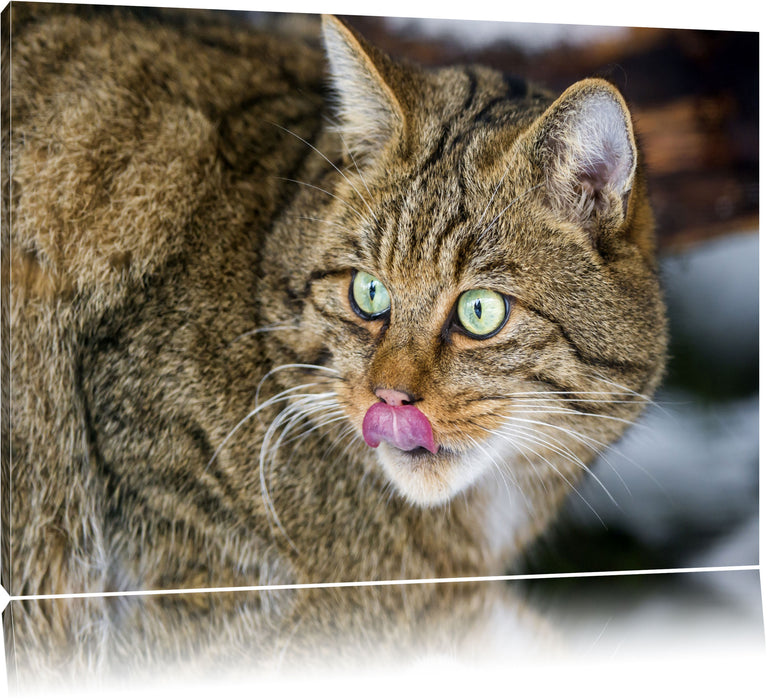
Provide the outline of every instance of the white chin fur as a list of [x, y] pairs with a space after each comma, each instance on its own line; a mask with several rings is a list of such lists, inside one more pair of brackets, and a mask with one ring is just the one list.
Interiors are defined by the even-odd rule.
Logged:
[[476, 451], [460, 455], [442, 452], [437, 455], [430, 454], [419, 456], [411, 455], [382, 442], [377, 449], [378, 458], [390, 481], [405, 498], [415, 505], [428, 507], [444, 504], [463, 491], [478, 479], [488, 467], [487, 459]]
[[517, 536], [530, 530], [534, 509], [518, 484], [519, 478], [516, 468], [514, 445], [497, 437], [482, 445], [483, 449], [474, 449], [459, 455], [451, 453], [414, 457], [383, 443], [377, 449], [378, 458], [392, 484], [409, 501], [417, 506], [430, 508], [446, 503], [475, 483], [482, 484], [483, 494], [487, 500], [486, 518], [483, 523], [487, 546], [495, 556], [512, 555]]

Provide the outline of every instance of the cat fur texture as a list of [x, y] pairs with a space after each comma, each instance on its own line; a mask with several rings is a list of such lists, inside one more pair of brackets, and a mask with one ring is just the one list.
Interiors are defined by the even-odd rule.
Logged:
[[[585, 79], [558, 96], [480, 65], [427, 70], [391, 59], [334, 17], [323, 18], [323, 46], [190, 12], [178, 21], [118, 10], [14, 5], [9, 134], [2, 133], [12, 166], [3, 183], [4, 220], [11, 223], [3, 264], [11, 273], [4, 360], [10, 370], [3, 456], [3, 584], [12, 595], [501, 574], [529, 539], [540, 533], [601, 450], [620, 436], [648, 402], [663, 372], [667, 332], [654, 258], [653, 223], [629, 110], [619, 92], [603, 79]], [[371, 448], [362, 435], [364, 416], [375, 403], [389, 417], [407, 405], [439, 449], [401, 449], [387, 438]], [[459, 301], [468, 290], [486, 290], [502, 300], [507, 313], [496, 333], [473, 334], [461, 326]], [[356, 274], [376, 280], [391, 300], [388, 311], [370, 318], [353, 301]]]

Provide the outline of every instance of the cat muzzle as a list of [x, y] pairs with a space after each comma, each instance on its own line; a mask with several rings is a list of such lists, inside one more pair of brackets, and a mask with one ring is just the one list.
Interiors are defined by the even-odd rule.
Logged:
[[403, 451], [411, 451], [417, 448], [422, 447], [435, 455], [439, 448], [434, 442], [432, 429], [428, 418], [417, 408], [413, 405], [392, 406], [382, 402], [378, 402], [372, 405], [365, 414], [362, 426], [363, 437], [369, 447], [376, 447], [383, 441]]

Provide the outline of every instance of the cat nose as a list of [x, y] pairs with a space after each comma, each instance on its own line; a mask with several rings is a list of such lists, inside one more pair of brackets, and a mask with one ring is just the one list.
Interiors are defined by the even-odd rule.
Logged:
[[411, 395], [402, 391], [398, 390], [382, 388], [375, 389], [375, 395], [390, 406], [401, 406], [415, 403], [416, 399]]

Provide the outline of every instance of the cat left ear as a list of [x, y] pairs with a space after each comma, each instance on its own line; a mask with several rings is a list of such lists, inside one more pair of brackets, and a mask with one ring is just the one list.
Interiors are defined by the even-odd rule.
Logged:
[[327, 15], [322, 18], [322, 31], [333, 84], [339, 99], [339, 115], [340, 129], [352, 156], [360, 156], [363, 163], [394, 139], [399, 138], [404, 128], [403, 110], [387, 79], [396, 68], [386, 56], [359, 36], [344, 23], [334, 16]]
[[553, 103], [535, 126], [536, 130], [532, 141], [534, 157], [544, 175], [548, 197], [553, 208], [557, 213], [587, 228], [595, 224], [597, 216], [623, 223], [627, 210], [628, 198], [634, 182], [637, 160], [637, 151], [630, 114], [622, 97], [615, 87], [602, 79], [587, 79], [574, 84]]

